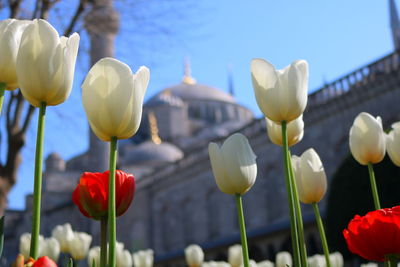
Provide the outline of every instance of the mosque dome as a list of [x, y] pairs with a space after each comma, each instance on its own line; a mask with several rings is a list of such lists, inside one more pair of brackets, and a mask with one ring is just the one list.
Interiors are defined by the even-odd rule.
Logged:
[[162, 141], [158, 133], [158, 129], [157, 120], [153, 112], [150, 112], [148, 115], [150, 135], [150, 140], [141, 143], [137, 145], [131, 144], [126, 145], [121, 148], [121, 153], [122, 165], [129, 166], [135, 165], [138, 166], [143, 165], [156, 167], [161, 166], [167, 163], [171, 163], [183, 158], [184, 154], [177, 146], [168, 142]]
[[168, 142], [164, 142], [157, 144], [151, 140], [142, 143], [138, 145], [131, 148], [126, 148], [123, 155], [123, 165], [148, 165], [156, 166], [163, 165], [167, 163], [171, 163], [183, 158], [183, 152], [176, 146]]
[[154, 106], [162, 100], [165, 101], [179, 99], [184, 102], [200, 101], [216, 101], [230, 103], [236, 103], [235, 99], [232, 95], [221, 90], [210, 86], [197, 83], [195, 79], [191, 75], [190, 67], [188, 63], [185, 66], [185, 72], [182, 81], [178, 84], [164, 89], [151, 98], [149, 100], [146, 104], [146, 106]]

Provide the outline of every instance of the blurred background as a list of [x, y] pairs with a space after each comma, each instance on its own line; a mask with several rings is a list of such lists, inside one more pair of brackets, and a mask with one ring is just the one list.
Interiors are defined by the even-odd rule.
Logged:
[[[63, 105], [48, 108], [45, 139], [45, 182], [43, 232], [49, 234], [54, 225], [70, 220], [75, 228], [98, 235], [97, 225], [82, 217], [71, 203], [70, 195], [82, 170], [103, 171], [107, 147], [91, 136], [81, 101], [81, 85], [92, 63], [104, 56], [112, 56], [126, 63], [135, 71], [143, 64], [151, 69], [151, 79], [146, 95], [142, 126], [136, 137], [120, 142], [119, 168], [132, 171], [138, 182], [138, 194], [127, 216], [119, 222], [121, 228], [131, 230], [120, 240], [133, 250], [150, 247], [155, 249], [160, 264], [180, 264], [184, 246], [194, 242], [203, 244], [214, 260], [226, 256], [221, 249], [238, 240], [233, 202], [216, 190], [205, 148], [211, 140], [221, 141], [232, 132], [240, 131], [250, 138], [259, 159], [259, 175], [254, 189], [245, 200], [249, 215], [251, 255], [258, 260], [273, 257], [278, 250], [289, 249], [287, 208], [283, 183], [280, 150], [268, 141], [265, 131], [265, 124], [254, 97], [250, 75], [250, 60], [257, 57], [266, 59], [281, 69], [297, 59], [307, 59], [310, 70], [309, 87], [310, 99], [305, 118], [306, 126], [304, 141], [293, 150], [297, 155], [312, 146], [319, 152], [332, 185], [338, 184], [336, 195], [331, 187], [321, 207], [327, 223], [334, 249], [346, 250], [340, 234], [347, 221], [356, 213], [372, 209], [366, 170], [356, 171], [357, 164], [348, 155], [348, 131], [355, 116], [363, 110], [382, 117], [386, 128], [399, 118], [399, 101], [398, 54], [400, 25], [394, 0], [281, 1], [257, 0], [251, 1], [135, 0], [9, 0], [0, 0], [0, 20], [11, 16], [23, 19], [45, 17], [62, 33], [79, 32], [81, 39], [72, 94]], [[2, 210], [6, 205], [15, 226], [9, 238], [16, 238], [29, 228], [30, 196], [33, 186], [33, 167], [37, 114], [22, 102], [21, 121], [29, 124], [22, 137], [13, 135], [13, 127], [7, 127], [7, 122], [14, 120], [1, 116], [1, 184]], [[394, 167], [382, 168], [381, 176], [390, 177], [384, 181], [380, 180], [385, 206], [398, 204], [398, 170]], [[321, 252], [313, 217], [308, 207], [304, 207], [310, 253]], [[18, 94], [8, 94], [5, 103], [15, 117], [17, 108]], [[10, 156], [12, 139], [19, 144], [15, 155]], [[11, 171], [6, 169], [10, 160], [16, 163]], [[167, 234], [183, 228], [183, 234]], [[346, 205], [353, 207], [346, 212], [341, 212]]]

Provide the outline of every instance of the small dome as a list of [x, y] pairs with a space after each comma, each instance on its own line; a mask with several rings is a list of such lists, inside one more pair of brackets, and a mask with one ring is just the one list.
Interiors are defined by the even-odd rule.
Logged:
[[196, 83], [192, 84], [183, 82], [177, 85], [167, 88], [151, 98], [146, 105], [151, 105], [159, 99], [160, 95], [166, 94], [170, 94], [175, 97], [182, 99], [183, 101], [198, 100], [204, 100], [219, 101], [231, 103], [236, 103], [236, 102], [233, 96], [225, 92], [215, 88], [205, 85]]
[[161, 93], [160, 93], [153, 97], [151, 101], [149, 101], [146, 105], [147, 107], [156, 106], [167, 105], [171, 106], [180, 107], [184, 106], [184, 103], [181, 98], [178, 97], [171, 94], [171, 92], [167, 90], [165, 90]]
[[179, 148], [174, 145], [167, 142], [163, 142], [159, 144], [157, 144], [152, 141], [146, 141], [137, 146], [125, 147], [124, 152], [121, 158], [123, 162], [123, 165], [147, 165], [158, 166], [163, 165], [166, 163], [171, 163], [183, 158], [183, 152]]
[[66, 166], [66, 164], [59, 154], [55, 153], [51, 153], [46, 159], [45, 164], [46, 162], [46, 170], [49, 171], [64, 171]]

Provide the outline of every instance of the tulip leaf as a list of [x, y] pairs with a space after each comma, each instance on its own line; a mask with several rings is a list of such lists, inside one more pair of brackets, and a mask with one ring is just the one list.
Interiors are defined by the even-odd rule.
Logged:
[[96, 267], [96, 263], [94, 258], [92, 261], [92, 263], [91, 267]]
[[4, 218], [6, 217], [2, 216], [0, 220], [0, 258], [1, 258], [3, 250], [4, 240]]
[[72, 257], [71, 259], [70, 257], [67, 267], [73, 267], [74, 265]]

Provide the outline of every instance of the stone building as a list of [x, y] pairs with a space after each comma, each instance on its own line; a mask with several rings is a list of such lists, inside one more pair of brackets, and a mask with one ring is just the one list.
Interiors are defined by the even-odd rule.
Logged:
[[[119, 143], [119, 155], [118, 168], [135, 174], [137, 185], [135, 199], [126, 214], [117, 220], [118, 240], [131, 250], [151, 248], [155, 250], [156, 262], [159, 266], [183, 266], [183, 248], [192, 243], [200, 244], [206, 252], [207, 260], [226, 259], [226, 247], [240, 241], [233, 197], [220, 192], [215, 184], [209, 161], [207, 146], [210, 141], [220, 142], [234, 132], [240, 132], [247, 136], [257, 157], [258, 174], [255, 186], [244, 196], [244, 209], [248, 231], [250, 254], [255, 260], [272, 259], [276, 252], [290, 248], [289, 216], [283, 176], [280, 147], [272, 144], [267, 138], [264, 118], [254, 118], [250, 110], [238, 103], [233, 96], [218, 89], [196, 82], [187, 66], [185, 74], [180, 84], [162, 90], [145, 103], [141, 128], [134, 138]], [[355, 117], [362, 111], [381, 116], [385, 127], [400, 119], [400, 52], [396, 51], [329, 84], [309, 95], [307, 108], [304, 114], [305, 132], [303, 140], [293, 148], [293, 154], [300, 154], [311, 146], [320, 154], [329, 180], [348, 154], [348, 133]], [[98, 144], [92, 134], [89, 151], [66, 162], [56, 154], [51, 154], [46, 160], [44, 177], [42, 217], [42, 235], [49, 236], [54, 226], [68, 222], [72, 224], [74, 229], [91, 233], [94, 237], [94, 244], [99, 242], [99, 223], [84, 217], [72, 203], [71, 194], [81, 173], [94, 161], [105, 162], [106, 153], [98, 153]], [[27, 196], [25, 211], [7, 211], [5, 251], [8, 258], [13, 258], [18, 250], [18, 238], [24, 232], [30, 231], [31, 219], [31, 196]], [[305, 235], [310, 254], [321, 252], [311, 208], [304, 206]], [[390, 0], [393, 32], [400, 29], [393, 0]], [[323, 200], [320, 206], [323, 214], [326, 204]], [[394, 34], [395, 45], [398, 37]]]

